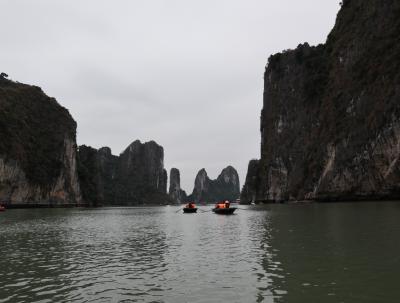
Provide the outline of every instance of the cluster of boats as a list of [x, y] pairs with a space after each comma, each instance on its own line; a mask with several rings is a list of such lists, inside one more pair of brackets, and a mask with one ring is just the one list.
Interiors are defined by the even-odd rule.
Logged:
[[[230, 202], [228, 201], [223, 201], [225, 202], [220, 202], [215, 204], [214, 208], [212, 210], [214, 213], [224, 215], [230, 215], [234, 213], [237, 208], [235, 207], [231, 207]], [[195, 203], [187, 203], [183, 209], [184, 214], [185, 213], [197, 213], [198, 208], [196, 207]]]

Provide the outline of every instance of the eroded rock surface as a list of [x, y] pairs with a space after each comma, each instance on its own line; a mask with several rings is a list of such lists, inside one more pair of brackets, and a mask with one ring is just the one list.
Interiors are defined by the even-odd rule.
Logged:
[[240, 192], [240, 188], [239, 177], [237, 171], [231, 166], [226, 167], [228, 168], [223, 169], [221, 173], [216, 180], [211, 180], [208, 176], [206, 171], [204, 168], [199, 171], [196, 177], [194, 189], [192, 195], [190, 195], [188, 199], [193, 201], [200, 202], [215, 202], [225, 200], [230, 200], [230, 201], [238, 199]]
[[79, 151], [79, 169], [83, 195], [84, 200], [93, 205], [128, 205], [151, 204], [161, 204], [170, 202], [167, 192], [167, 173], [164, 167], [164, 153], [163, 148], [153, 141], [142, 143], [138, 140], [131, 144], [118, 156], [111, 155], [111, 151], [108, 147], [104, 147], [98, 150], [85, 146], [80, 146]]
[[14, 82], [5, 78], [4, 73], [0, 78], [0, 203], [7, 203], [9, 207], [16, 206], [76, 205], [81, 203], [80, 187], [78, 180], [76, 158], [76, 124], [67, 109], [58, 104], [56, 100], [47, 96], [39, 87]]
[[170, 172], [170, 180], [169, 195], [173, 202], [173, 203], [177, 204], [181, 204], [185, 202], [187, 202], [187, 195], [185, 191], [181, 189], [180, 180], [180, 173], [178, 169], [174, 168], [172, 168]]
[[318, 200], [325, 201], [348, 200], [397, 199], [400, 195], [400, 172], [399, 168], [400, 144], [399, 102], [400, 98], [400, 2], [391, 0], [386, 1], [370, 0], [345, 0], [338, 15], [335, 27], [330, 34], [326, 44], [312, 47], [307, 44], [299, 45], [297, 49], [271, 56], [265, 71], [264, 104], [261, 114], [261, 158], [255, 175], [251, 169], [241, 195], [244, 203], [255, 199], [259, 201]]

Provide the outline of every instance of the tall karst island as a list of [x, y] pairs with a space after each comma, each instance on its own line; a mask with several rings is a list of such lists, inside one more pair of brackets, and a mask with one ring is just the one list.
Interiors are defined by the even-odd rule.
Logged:
[[7, 79], [7, 75], [1, 74], [0, 80], [0, 203], [12, 205], [38, 205], [43, 204], [64, 205], [69, 204], [73, 205], [82, 203], [77, 170], [76, 123], [66, 109], [58, 104], [56, 100], [45, 95], [39, 87], [22, 84]]
[[211, 180], [204, 168], [197, 173], [194, 184], [194, 188], [192, 194], [188, 195], [186, 193], [180, 186], [180, 173], [178, 169], [172, 167], [170, 174], [170, 184], [169, 195], [174, 204], [178, 204], [186, 202], [207, 203], [211, 203], [226, 200], [233, 201], [238, 199], [240, 195], [240, 188], [239, 177], [236, 169], [229, 165], [228, 167], [224, 168], [216, 180]]
[[153, 141], [141, 143], [138, 139], [131, 144], [118, 156], [112, 155], [110, 148], [104, 147], [97, 150], [87, 146], [79, 146], [79, 153], [78, 170], [81, 183], [82, 198], [91, 205], [128, 205], [169, 203], [170, 199], [167, 193], [167, 172], [164, 168], [164, 151], [162, 147]]
[[208, 202], [216, 202], [220, 201], [225, 200], [233, 201], [239, 198], [240, 194], [240, 188], [239, 177], [236, 169], [231, 166], [228, 166], [220, 173], [216, 180], [211, 180], [208, 176], [207, 172], [204, 168], [199, 171], [195, 179], [195, 183], [194, 188], [192, 194], [188, 198], [189, 200], [194, 201], [207, 203]]
[[187, 195], [185, 191], [181, 188], [180, 179], [180, 173], [179, 169], [175, 168], [172, 168], [170, 172], [170, 179], [169, 196], [173, 203], [177, 204], [181, 204], [187, 202], [188, 202]]
[[246, 182], [240, 195], [243, 203], [297, 200], [312, 200], [327, 201], [350, 200], [400, 199], [400, 168], [399, 164], [400, 148], [400, 45], [398, 41], [400, 34], [400, 2], [391, 0], [384, 1], [368, 0], [344, 0], [335, 25], [325, 44], [316, 46], [300, 45], [296, 49], [273, 55], [269, 59], [264, 78], [264, 102], [261, 114], [261, 159], [250, 161]]

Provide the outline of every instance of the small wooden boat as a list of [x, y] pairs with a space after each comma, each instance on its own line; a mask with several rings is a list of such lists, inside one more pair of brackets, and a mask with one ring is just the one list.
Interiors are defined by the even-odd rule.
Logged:
[[238, 208], [232, 207], [230, 207], [231, 203], [227, 200], [222, 202], [217, 203], [213, 209], [212, 210], [214, 213], [224, 215], [232, 215], [235, 211]]
[[228, 207], [230, 208], [213, 208], [212, 211], [217, 214], [226, 215], [232, 215], [235, 211], [238, 208], [232, 207]]
[[187, 207], [183, 208], [183, 212], [186, 213], [196, 213], [198, 209], [196, 208], [185, 208]]
[[191, 203], [186, 204], [183, 209], [183, 212], [186, 213], [195, 213], [197, 212], [197, 208], [194, 202], [189, 202]]

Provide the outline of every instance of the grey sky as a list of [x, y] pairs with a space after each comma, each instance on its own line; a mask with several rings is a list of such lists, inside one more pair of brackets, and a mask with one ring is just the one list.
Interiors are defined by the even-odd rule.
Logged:
[[164, 147], [166, 168], [176, 167], [180, 169], [183, 189], [191, 193], [196, 172], [204, 167], [211, 178], [216, 178], [220, 171], [229, 164], [238, 169], [243, 184], [249, 159], [259, 158], [259, 118], [262, 102], [264, 67], [270, 55], [306, 41], [312, 44], [322, 43], [333, 26], [339, 6], [339, 0], [132, 0], [121, 1], [81, 0], [0, 0], [0, 56], [0, 72], [5, 72], [17, 81], [37, 85], [69, 110], [78, 124], [78, 143], [95, 147], [110, 146], [114, 154], [122, 152], [125, 147], [136, 139], [143, 141], [154, 140]]

